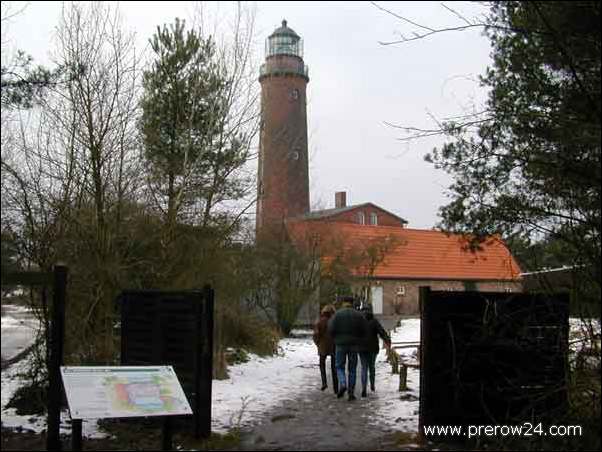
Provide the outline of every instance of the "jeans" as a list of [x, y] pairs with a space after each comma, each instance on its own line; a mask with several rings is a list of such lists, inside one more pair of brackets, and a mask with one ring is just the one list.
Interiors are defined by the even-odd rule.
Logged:
[[[352, 351], [349, 347], [336, 345], [336, 366], [339, 385], [339, 388], [347, 388], [351, 393], [355, 387], [356, 379], [356, 371], [358, 359], [358, 354], [356, 351]], [[348, 379], [346, 378], [345, 369], [346, 362], [348, 359]]]
[[361, 375], [362, 389], [365, 390], [367, 386], [368, 373], [369, 371], [370, 377], [371, 386], [374, 387], [375, 381], [375, 364], [378, 353], [372, 352], [360, 352], [361, 370]]

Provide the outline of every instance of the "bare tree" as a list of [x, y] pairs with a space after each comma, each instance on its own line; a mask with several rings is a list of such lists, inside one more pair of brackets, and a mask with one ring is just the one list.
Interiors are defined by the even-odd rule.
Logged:
[[69, 145], [64, 147], [72, 152], [65, 155], [65, 160], [75, 167], [70, 169], [77, 172], [77, 187], [80, 197], [93, 202], [97, 225], [99, 252], [108, 251], [108, 213], [112, 210], [116, 211], [115, 220], [120, 221], [120, 211], [125, 193], [133, 189], [135, 169], [133, 157], [136, 144], [133, 140], [136, 115], [138, 61], [134, 46], [133, 35], [123, 32], [119, 11], [97, 1], [86, 8], [76, 4], [65, 10], [58, 30], [59, 48], [56, 56], [61, 65], [70, 69], [74, 78], [67, 88], [58, 92], [54, 103], [47, 108], [57, 129], [62, 132], [61, 137]]
[[[137, 111], [137, 58], [132, 35], [124, 31], [118, 10], [101, 2], [86, 5], [72, 4], [65, 6], [57, 31], [58, 47], [54, 56], [57, 64], [65, 69], [65, 80], [50, 90], [28, 121], [23, 118], [15, 144], [16, 153], [2, 158], [3, 195], [7, 194], [8, 204], [2, 206], [10, 211], [8, 219], [19, 232], [22, 253], [31, 264], [46, 270], [59, 259], [70, 265], [72, 277], [70, 297], [73, 315], [78, 319], [68, 332], [76, 335], [75, 345], [92, 344], [87, 354], [109, 360], [114, 347], [112, 336], [114, 319], [113, 304], [119, 271], [124, 264], [118, 240], [124, 221], [124, 207], [136, 200], [138, 165], [134, 130]], [[99, 346], [96, 338], [103, 338]]]
[[[253, 151], [254, 140], [259, 130], [259, 90], [257, 80], [258, 67], [252, 51], [255, 37], [255, 9], [237, 3], [232, 22], [231, 29], [226, 31], [219, 42], [219, 58], [226, 81], [221, 94], [223, 100], [224, 110], [217, 124], [218, 135], [215, 145], [215, 156], [211, 168], [206, 200], [202, 216], [202, 224], [207, 225], [211, 220], [212, 214], [222, 205], [231, 201], [236, 201], [255, 191], [254, 176], [247, 173], [245, 167], [249, 160], [257, 156]], [[243, 213], [254, 203], [254, 198], [251, 204], [243, 205], [233, 217], [233, 221], [238, 221]], [[196, 18], [202, 28], [207, 28], [203, 24], [203, 11], [198, 9]]]

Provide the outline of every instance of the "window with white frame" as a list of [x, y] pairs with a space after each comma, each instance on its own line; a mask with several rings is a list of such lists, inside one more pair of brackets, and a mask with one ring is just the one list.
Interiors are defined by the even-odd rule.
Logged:
[[358, 224], [363, 225], [365, 225], [365, 215], [363, 211], [361, 211], [357, 213], [357, 218]]
[[378, 217], [377, 213], [373, 212], [371, 213], [370, 214], [370, 224], [373, 225], [378, 225]]

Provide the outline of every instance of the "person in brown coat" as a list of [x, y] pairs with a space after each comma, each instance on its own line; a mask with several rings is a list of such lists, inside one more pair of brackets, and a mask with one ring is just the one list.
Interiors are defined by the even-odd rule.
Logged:
[[322, 309], [319, 320], [314, 324], [313, 340], [318, 349], [320, 370], [322, 382], [321, 390], [324, 391], [328, 387], [327, 383], [326, 366], [326, 358], [330, 355], [331, 372], [332, 376], [334, 393], [338, 393], [338, 382], [335, 361], [335, 346], [332, 338], [328, 331], [328, 322], [335, 312], [336, 310], [333, 305], [327, 305]]

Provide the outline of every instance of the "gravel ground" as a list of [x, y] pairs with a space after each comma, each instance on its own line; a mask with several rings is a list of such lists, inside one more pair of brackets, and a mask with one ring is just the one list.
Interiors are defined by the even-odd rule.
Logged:
[[[379, 422], [375, 419], [377, 407], [382, 403], [378, 390], [374, 393], [369, 392], [367, 398], [361, 398], [357, 387], [355, 401], [348, 401], [347, 396], [339, 399], [329, 390], [321, 392], [315, 381], [303, 381], [298, 383], [307, 386], [307, 391], [272, 410], [261, 419], [252, 430], [243, 432], [241, 446], [244, 450], [419, 450], [414, 433], [403, 434], [397, 429], [391, 427], [389, 422]], [[414, 403], [413, 394], [407, 394], [411, 400], [396, 403]]]

